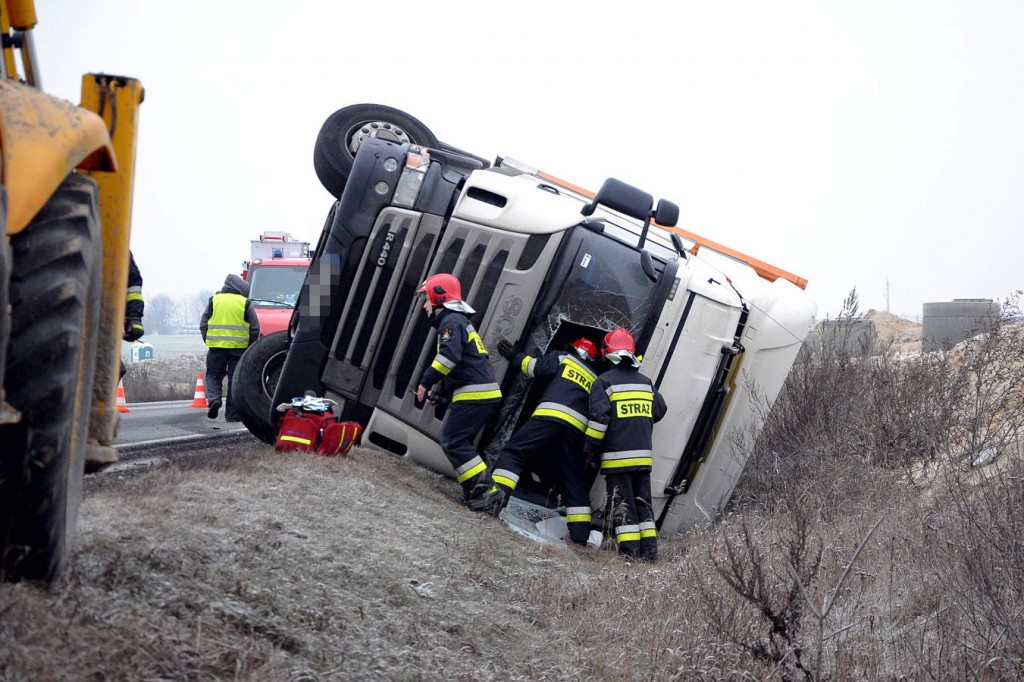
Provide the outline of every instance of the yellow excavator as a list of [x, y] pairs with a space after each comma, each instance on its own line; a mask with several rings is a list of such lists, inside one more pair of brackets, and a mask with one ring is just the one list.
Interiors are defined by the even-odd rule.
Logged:
[[138, 113], [144, 90], [136, 79], [100, 74], [83, 75], [80, 107], [43, 92], [33, 33], [37, 20], [33, 0], [0, 0], [0, 182], [0, 224], [7, 238], [0, 245], [0, 578], [53, 582], [68, 564], [84, 471], [100, 469], [117, 459], [112, 444], [117, 428], [116, 397], [125, 306]]

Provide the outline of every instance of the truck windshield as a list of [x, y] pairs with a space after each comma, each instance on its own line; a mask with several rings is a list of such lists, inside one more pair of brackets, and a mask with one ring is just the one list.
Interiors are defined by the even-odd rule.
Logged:
[[250, 299], [255, 307], [294, 307], [296, 301], [306, 273], [307, 268], [300, 266], [264, 266], [254, 266], [249, 270]]
[[[657, 283], [649, 280], [640, 263], [640, 254], [634, 249], [604, 235], [581, 230], [582, 239], [574, 255], [574, 259], [546, 317], [546, 322], [534, 330], [534, 341], [544, 349], [563, 321], [601, 330], [610, 330], [620, 326], [628, 329], [636, 338], [640, 338], [656, 300]], [[659, 274], [664, 271], [664, 263], [656, 258], [652, 261]]]

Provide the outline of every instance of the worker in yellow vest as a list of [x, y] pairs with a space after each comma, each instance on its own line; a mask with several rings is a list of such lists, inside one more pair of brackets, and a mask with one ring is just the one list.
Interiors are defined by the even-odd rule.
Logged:
[[[200, 320], [200, 331], [207, 346], [205, 389], [209, 407], [208, 417], [213, 419], [217, 417], [222, 404], [226, 406], [225, 415], [227, 422], [240, 421], [232, 399], [232, 377], [239, 360], [247, 347], [259, 338], [260, 328], [257, 316], [248, 299], [249, 285], [237, 274], [229, 274], [226, 279], [222, 290], [210, 298], [208, 305]], [[222, 400], [222, 384], [225, 377], [228, 381], [226, 400]]]

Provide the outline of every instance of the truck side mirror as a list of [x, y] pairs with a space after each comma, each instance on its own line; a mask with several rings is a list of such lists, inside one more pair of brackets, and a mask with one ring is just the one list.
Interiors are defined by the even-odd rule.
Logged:
[[608, 178], [604, 182], [592, 201], [581, 209], [582, 215], [587, 216], [592, 215], [598, 204], [642, 221], [648, 221], [654, 201], [651, 195], [626, 183], [613, 178]]
[[677, 225], [679, 214], [679, 207], [674, 203], [664, 199], [660, 199], [652, 216], [655, 222], [664, 227], [673, 227]]

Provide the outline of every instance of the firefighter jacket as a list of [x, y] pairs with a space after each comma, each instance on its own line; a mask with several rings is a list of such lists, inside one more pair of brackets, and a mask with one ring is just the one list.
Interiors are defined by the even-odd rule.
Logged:
[[247, 297], [249, 288], [247, 284], [239, 275], [228, 275], [222, 291], [210, 298], [208, 305], [200, 320], [200, 331], [208, 347], [216, 348], [245, 349], [259, 338], [260, 332], [259, 320]]
[[661, 420], [667, 411], [665, 401], [647, 376], [624, 362], [601, 374], [595, 381], [589, 396], [589, 419], [586, 430], [586, 449], [591, 452], [601, 452], [601, 473], [635, 471], [649, 471], [652, 465], [652, 436], [653, 424]]
[[585, 361], [570, 353], [562, 351], [552, 351], [539, 358], [534, 358], [524, 354], [516, 355], [511, 364], [528, 377], [543, 380], [548, 382], [537, 406], [531, 416], [540, 419], [567, 423], [581, 432], [585, 432], [589, 410], [589, 396], [592, 385], [597, 377], [595, 372]]
[[419, 383], [428, 389], [441, 381], [441, 393], [455, 402], [469, 401], [496, 402], [501, 399], [501, 393], [483, 341], [464, 313], [442, 307], [435, 310], [431, 323], [437, 330], [437, 352], [430, 366], [425, 370]]

